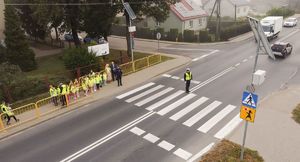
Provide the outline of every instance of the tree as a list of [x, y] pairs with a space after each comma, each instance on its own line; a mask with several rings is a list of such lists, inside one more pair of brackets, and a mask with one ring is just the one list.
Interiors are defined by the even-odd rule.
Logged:
[[[25, 30], [27, 34], [31, 36], [36, 40], [40, 39], [43, 40], [46, 38], [48, 31], [48, 26], [47, 26], [50, 20], [49, 14], [49, 10], [48, 6], [42, 5], [20, 5], [22, 6], [17, 6], [18, 12], [19, 10], [18, 15], [20, 16], [22, 24], [23, 29]], [[45, 3], [48, 1], [44, 0], [17, 0], [18, 3]]]
[[[78, 47], [82, 44], [81, 43], [78, 37], [78, 35], [77, 33], [80, 28], [80, 24], [81, 20], [82, 20], [80, 7], [77, 5], [67, 5], [65, 8], [66, 23], [68, 24], [71, 29], [71, 32], [73, 36], [75, 46]], [[68, 3], [79, 3], [82, 1], [80, 0], [65, 0], [67, 4]]]
[[[170, 7], [170, 5], [175, 3], [178, 1], [176, 0], [146, 0], [142, 1], [134, 0], [125, 0], [125, 2], [129, 2], [129, 3], [136, 15], [140, 17], [143, 16], [153, 17], [157, 22], [163, 22], [168, 18]], [[127, 52], [127, 53], [129, 57], [131, 53], [130, 49], [130, 34], [128, 30], [126, 30], [127, 45], [127, 49], [129, 49]], [[125, 11], [126, 21], [127, 27], [129, 27], [129, 15]], [[135, 2], [140, 2], [138, 3], [133, 3]]]
[[25, 71], [29, 71], [35, 69], [37, 65], [35, 61], [35, 56], [34, 52], [30, 49], [23, 30], [21, 28], [21, 23], [19, 18], [14, 7], [12, 6], [7, 5], [5, 8], [5, 29], [4, 33], [5, 35], [6, 53], [7, 51], [6, 57], [8, 61], [12, 64], [19, 65], [22, 70]]

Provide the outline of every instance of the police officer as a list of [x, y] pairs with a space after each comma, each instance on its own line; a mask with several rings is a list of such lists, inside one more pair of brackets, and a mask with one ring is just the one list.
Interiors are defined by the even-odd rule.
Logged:
[[191, 92], [189, 91], [190, 83], [192, 79], [192, 74], [189, 68], [187, 68], [185, 73], [184, 74], [184, 80], [186, 84], [186, 93], [187, 93]]
[[49, 90], [50, 95], [52, 98], [52, 100], [55, 106], [57, 106], [58, 105], [57, 100], [57, 92], [56, 88], [51, 85], [48, 87], [50, 87]]
[[13, 117], [16, 122], [17, 122], [20, 120], [16, 118], [14, 114], [10, 109], [8, 106], [6, 106], [4, 101], [3, 100], [1, 105], [0, 105], [2, 113], [5, 114], [5, 115], [7, 119], [7, 125], [10, 125], [10, 118]]

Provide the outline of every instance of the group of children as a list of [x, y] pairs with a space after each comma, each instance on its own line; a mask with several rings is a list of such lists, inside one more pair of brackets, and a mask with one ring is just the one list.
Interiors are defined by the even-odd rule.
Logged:
[[86, 96], [90, 93], [96, 92], [98, 90], [103, 86], [107, 84], [107, 76], [106, 72], [98, 72], [96, 73], [91, 70], [90, 74], [79, 78], [79, 80], [77, 79], [73, 80], [75, 81], [70, 81], [69, 84], [65, 84], [61, 83], [56, 87], [52, 85], [49, 86], [49, 92], [53, 102], [55, 106], [58, 106], [58, 102], [60, 101], [62, 105], [62, 106], [66, 106], [70, 100], [71, 99], [75, 100], [80, 97], [80, 93], [81, 89], [83, 91], [85, 96]]

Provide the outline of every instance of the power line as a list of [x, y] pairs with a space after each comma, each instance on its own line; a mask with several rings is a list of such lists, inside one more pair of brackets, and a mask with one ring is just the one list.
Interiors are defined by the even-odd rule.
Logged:
[[[3, 5], [10, 6], [82, 6], [91, 5], [89, 6], [96, 5], [123, 5], [122, 3], [118, 3], [104, 2], [99, 2], [95, 3], [6, 3]], [[143, 4], [146, 2], [130, 2], [130, 4]], [[147, 1], [150, 2], [155, 2], [153, 1]]]

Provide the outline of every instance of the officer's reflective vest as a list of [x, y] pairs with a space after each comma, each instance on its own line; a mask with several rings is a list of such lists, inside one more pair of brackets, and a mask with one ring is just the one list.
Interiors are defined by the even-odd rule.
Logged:
[[62, 86], [62, 90], [61, 94], [64, 95], [67, 93], [67, 87], [64, 83]]
[[61, 93], [61, 91], [59, 87], [56, 88], [57, 95], [60, 95]]
[[53, 97], [57, 96], [57, 90], [53, 87], [51, 88], [50, 88], [49, 92], [51, 97]]
[[11, 112], [7, 106], [3, 104], [0, 105], [2, 113], [7, 114], [9, 116], [13, 116], [14, 114], [15, 113]]
[[192, 73], [190, 72], [186, 72], [185, 75], [185, 80], [191, 80], [192, 78]]

